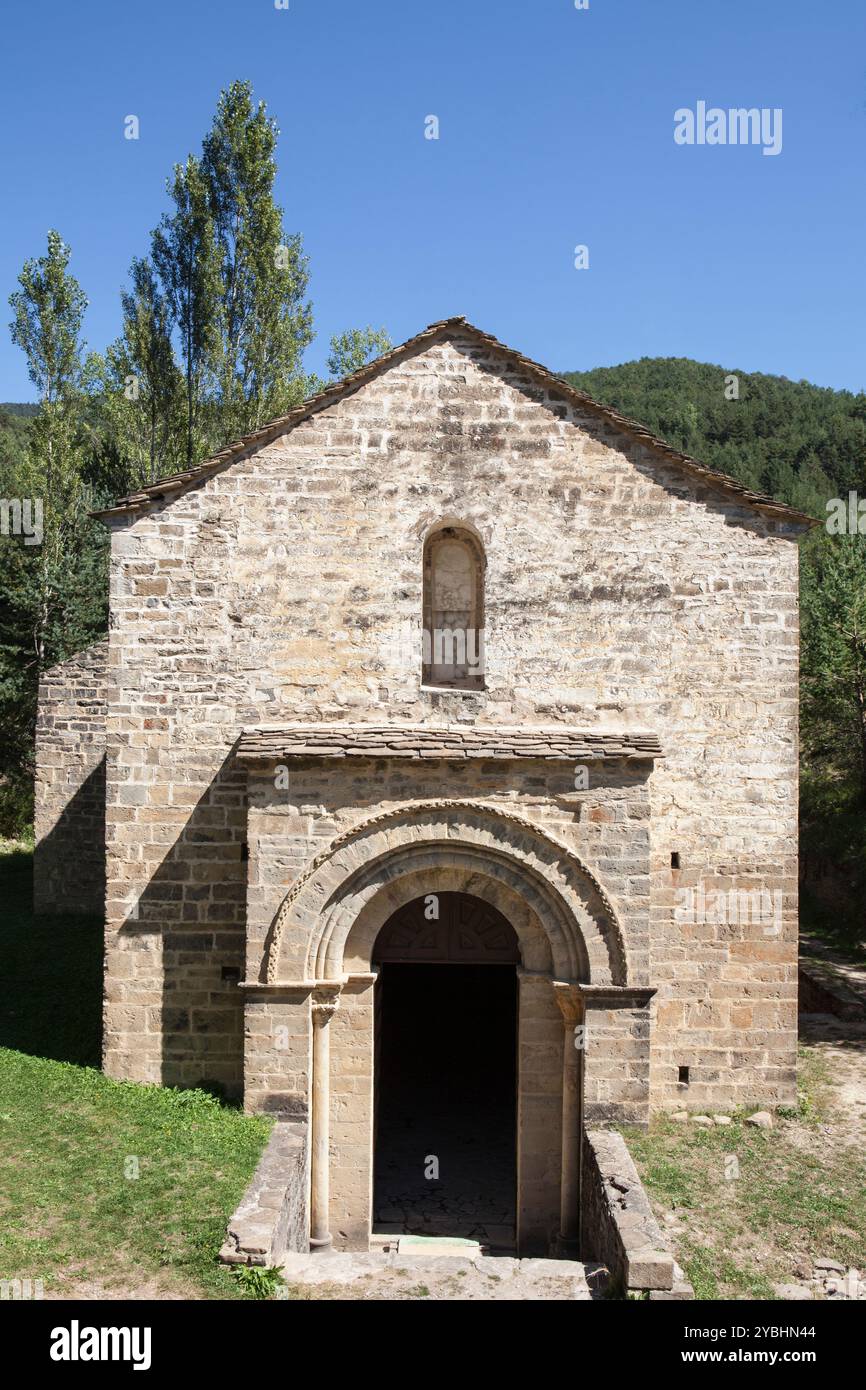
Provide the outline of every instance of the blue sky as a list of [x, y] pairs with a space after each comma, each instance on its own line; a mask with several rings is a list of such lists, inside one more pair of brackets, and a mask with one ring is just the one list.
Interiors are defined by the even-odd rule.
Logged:
[[[461, 313], [555, 370], [580, 369], [651, 355], [680, 355], [857, 390], [866, 388], [864, 238], [866, 223], [866, 6], [859, 0], [593, 0], [584, 12], [568, 0], [294, 0], [283, 11], [270, 0], [97, 0], [40, 5], [18, 0], [4, 17], [4, 79], [0, 92], [4, 216], [0, 220], [0, 290], [4, 308], [24, 259], [44, 252], [47, 228], [55, 225], [73, 249], [72, 267], [90, 299], [85, 338], [100, 350], [119, 329], [119, 291], [132, 255], [146, 253], [149, 233], [166, 205], [165, 181], [173, 163], [199, 148], [221, 88], [237, 77], [249, 78], [280, 124], [278, 197], [310, 256], [317, 338], [306, 365], [321, 371], [330, 334], [350, 325], [381, 324], [399, 341], [433, 320]], [[783, 148], [776, 158], [753, 146], [677, 146], [673, 112], [701, 101], [717, 107], [783, 108]], [[23, 356], [9, 341], [6, 311], [0, 329], [0, 400], [32, 399]], [[140, 117], [140, 140], [125, 140], [122, 123], [129, 113]], [[589, 270], [574, 269], [575, 245], [589, 246]], [[428, 115], [440, 118], [439, 141], [423, 138]]]

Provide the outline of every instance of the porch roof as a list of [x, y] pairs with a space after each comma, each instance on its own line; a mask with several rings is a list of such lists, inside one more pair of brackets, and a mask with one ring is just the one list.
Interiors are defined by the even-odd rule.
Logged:
[[242, 732], [235, 754], [243, 762], [258, 762], [291, 757], [341, 758], [351, 756], [460, 760], [469, 758], [532, 759], [583, 761], [613, 760], [650, 761], [664, 756], [657, 734], [646, 731], [580, 730], [565, 727], [430, 725], [355, 723], [304, 724], [250, 727]]

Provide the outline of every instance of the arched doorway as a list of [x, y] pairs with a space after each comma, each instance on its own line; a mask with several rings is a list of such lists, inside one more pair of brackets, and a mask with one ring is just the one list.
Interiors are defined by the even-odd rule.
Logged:
[[407, 1234], [476, 1239], [492, 1251], [513, 1251], [516, 1247], [518, 1003], [516, 967], [520, 962], [519, 940], [505, 916], [490, 904], [463, 892], [442, 892], [416, 897], [393, 913], [378, 934], [372, 959], [378, 968], [375, 1007], [375, 1082], [373, 1231], [382, 1235]]
[[[247, 1106], [309, 1117], [311, 1245], [368, 1250], [373, 1220], [373, 1164], [376, 1132], [375, 993], [386, 970], [402, 962], [383, 960], [388, 923], [406, 906], [433, 893], [466, 895], [503, 915], [519, 941], [521, 963], [517, 970], [519, 1005], [517, 1088], [517, 1248], [522, 1257], [577, 1248], [584, 1095], [592, 1122], [642, 1123], [647, 1116], [650, 1024], [645, 902], [629, 897], [622, 922], [602, 883], [572, 848], [512, 807], [464, 800], [436, 800], [389, 808], [334, 839], [296, 878], [267, 930], [260, 981], [248, 982], [245, 1094]], [[453, 1027], [453, 1017], [439, 1008], [436, 1031]], [[435, 969], [431, 952], [418, 970]], [[462, 1013], [478, 1009], [472, 994]], [[278, 1066], [274, 1065], [276, 1035], [280, 1037]]]

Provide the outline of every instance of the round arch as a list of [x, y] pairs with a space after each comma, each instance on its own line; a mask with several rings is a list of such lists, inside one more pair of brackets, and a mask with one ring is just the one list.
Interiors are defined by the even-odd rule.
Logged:
[[462, 891], [484, 899], [503, 912], [518, 933], [525, 969], [552, 972], [560, 979], [602, 985], [626, 985], [630, 979], [623, 935], [614, 906], [596, 876], [570, 848], [517, 812], [483, 803], [439, 800], [395, 809], [350, 828], [312, 861], [293, 884], [274, 919], [266, 945], [263, 974], [266, 982], [335, 980], [370, 970], [375, 936], [390, 914], [426, 886], [426, 891]]

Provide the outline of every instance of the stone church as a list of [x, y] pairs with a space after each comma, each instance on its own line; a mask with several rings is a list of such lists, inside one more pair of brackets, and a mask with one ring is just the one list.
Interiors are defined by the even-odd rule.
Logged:
[[37, 910], [105, 914], [104, 1069], [112, 1077], [176, 1086], [205, 1085], [292, 1124], [301, 1136], [310, 1244], [365, 1248], [372, 1231], [431, 1220], [424, 1204], [449, 1202], [448, 1173], [461, 1173], [458, 1203], [471, 1231], [472, 1204], [493, 1193], [483, 1219], [521, 1253], [573, 1247], [580, 1221], [582, 1136], [587, 1126], [644, 1125], [651, 1111], [791, 1103], [795, 1100], [797, 876], [798, 542], [810, 519], [693, 460], [466, 321], [446, 319], [202, 464], [124, 498], [99, 515], [111, 532], [109, 639], [45, 674], [37, 735]]

